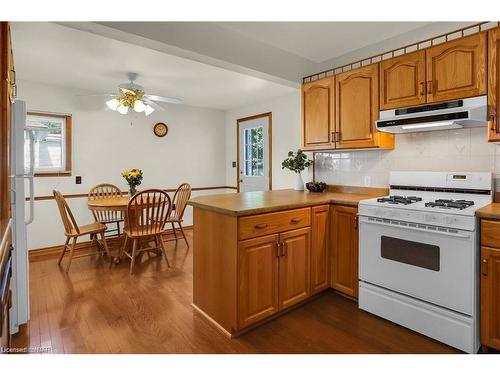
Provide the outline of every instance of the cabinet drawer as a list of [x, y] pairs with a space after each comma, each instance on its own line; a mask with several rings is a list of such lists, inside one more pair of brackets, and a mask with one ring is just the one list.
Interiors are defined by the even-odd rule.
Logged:
[[500, 221], [485, 220], [481, 220], [481, 246], [487, 246], [495, 248], [500, 248]]
[[310, 208], [304, 208], [302, 209], [290, 210], [258, 215], [255, 215], [239, 218], [239, 240], [247, 239], [269, 234], [277, 233], [289, 230], [310, 226]]

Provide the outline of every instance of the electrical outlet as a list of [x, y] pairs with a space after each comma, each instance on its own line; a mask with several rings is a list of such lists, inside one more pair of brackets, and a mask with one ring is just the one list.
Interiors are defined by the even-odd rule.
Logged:
[[75, 181], [76, 184], [81, 184], [82, 182], [82, 177], [80, 176], [76, 176]]
[[367, 186], [371, 186], [371, 176], [365, 176], [364, 179], [364, 185]]
[[235, 168], [237, 167], [237, 165], [236, 161], [233, 161], [232, 163], [232, 167]]

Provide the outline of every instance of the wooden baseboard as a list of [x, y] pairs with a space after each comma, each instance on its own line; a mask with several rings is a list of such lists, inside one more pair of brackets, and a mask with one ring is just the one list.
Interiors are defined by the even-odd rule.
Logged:
[[[64, 246], [62, 243], [61, 245], [57, 245], [46, 247], [29, 250], [28, 254], [30, 263], [31, 262], [42, 260], [47, 258], [54, 257], [61, 254]], [[78, 250], [80, 249], [91, 248], [94, 246], [91, 240], [84, 241], [78, 242], [75, 249]], [[108, 238], [107, 241], [112, 245], [116, 242], [120, 240], [119, 238]], [[184, 230], [192, 230], [192, 225], [188, 226], [183, 226]], [[172, 229], [170, 229], [165, 232], [167, 236], [168, 235], [173, 235]]]
[[217, 322], [200, 308], [193, 303], [192, 304], [193, 309], [207, 320], [217, 329], [227, 337], [230, 338], [236, 337], [228, 331]]

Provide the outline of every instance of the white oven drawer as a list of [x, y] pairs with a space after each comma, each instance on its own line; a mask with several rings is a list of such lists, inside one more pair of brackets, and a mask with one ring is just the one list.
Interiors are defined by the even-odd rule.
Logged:
[[359, 243], [359, 279], [392, 290], [469, 315], [473, 315], [474, 298], [475, 274], [477, 251], [474, 232], [455, 230], [449, 231], [445, 228], [429, 227], [394, 221], [377, 219], [360, 216]]

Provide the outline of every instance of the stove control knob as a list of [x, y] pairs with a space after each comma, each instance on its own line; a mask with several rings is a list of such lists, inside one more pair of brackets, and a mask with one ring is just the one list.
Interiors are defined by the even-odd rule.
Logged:
[[436, 215], [426, 214], [424, 217], [425, 221], [430, 222], [432, 222], [437, 221], [438, 217]]
[[457, 218], [452, 217], [448, 216], [447, 218], [446, 216], [446, 224], [452, 224], [456, 222], [457, 220]]
[[398, 216], [399, 216], [398, 213], [399, 212], [393, 211], [389, 211], [388, 216], [392, 218], [394, 218]]

